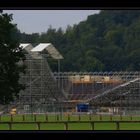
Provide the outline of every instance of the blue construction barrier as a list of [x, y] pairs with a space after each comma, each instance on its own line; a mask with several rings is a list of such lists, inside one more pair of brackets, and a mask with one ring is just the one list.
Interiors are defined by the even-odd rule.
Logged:
[[88, 112], [89, 108], [89, 104], [85, 103], [81, 103], [77, 104], [76, 108], [77, 112]]

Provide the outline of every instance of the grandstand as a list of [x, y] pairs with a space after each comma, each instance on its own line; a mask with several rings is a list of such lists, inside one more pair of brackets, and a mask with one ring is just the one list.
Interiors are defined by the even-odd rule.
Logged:
[[[62, 88], [66, 90], [68, 94], [68, 97], [67, 106], [74, 108], [76, 104], [82, 102], [86, 103], [90, 103], [92, 109], [104, 107], [108, 108], [108, 112], [110, 110], [118, 110], [114, 112], [117, 113], [115, 112], [119, 113], [122, 112], [134, 114], [138, 113], [140, 103], [139, 105], [140, 98], [139, 93], [140, 85], [139, 72], [89, 72], [79, 73], [73, 72], [65, 73], [67, 72], [59, 74], [60, 83], [61, 87]], [[54, 77], [58, 78], [58, 74], [54, 72]]]

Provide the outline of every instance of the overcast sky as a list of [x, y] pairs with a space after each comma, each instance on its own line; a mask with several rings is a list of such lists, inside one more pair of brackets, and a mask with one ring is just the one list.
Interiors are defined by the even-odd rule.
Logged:
[[70, 25], [77, 24], [81, 21], [86, 20], [88, 15], [93, 15], [91, 14], [99, 13], [99, 10], [4, 10], [4, 12], [8, 13], [12, 13], [13, 15], [13, 23], [16, 23], [18, 28], [22, 32], [28, 33], [32, 33], [39, 32], [37, 33], [46, 32], [50, 25], [54, 28], [59, 29], [57, 28], [62, 27], [62, 29], [66, 29], [67, 25]]

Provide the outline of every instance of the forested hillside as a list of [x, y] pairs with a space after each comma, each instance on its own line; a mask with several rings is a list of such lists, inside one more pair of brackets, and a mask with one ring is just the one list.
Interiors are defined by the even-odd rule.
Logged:
[[[81, 22], [77, 25], [72, 26], [68, 26], [65, 32], [60, 28], [57, 30], [50, 27], [46, 32], [40, 34], [36, 33], [30, 34], [20, 33], [21, 38], [21, 42], [34, 43], [42, 43], [51, 42], [61, 53], [64, 57], [64, 60], [61, 61], [61, 71], [126, 71], [124, 70], [131, 71], [140, 71], [140, 10], [104, 10], [97, 14], [88, 16], [87, 20]], [[50, 60], [51, 68], [52, 66], [53, 71], [57, 71], [57, 61]]]

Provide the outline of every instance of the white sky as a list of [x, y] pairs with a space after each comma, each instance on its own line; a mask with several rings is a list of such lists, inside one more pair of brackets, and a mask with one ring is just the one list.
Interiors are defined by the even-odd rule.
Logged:
[[32, 33], [39, 32], [37, 33], [46, 32], [50, 25], [54, 28], [59, 29], [57, 28], [62, 27], [62, 29], [66, 29], [67, 25], [70, 25], [77, 24], [81, 21], [86, 20], [88, 15], [93, 15], [91, 14], [99, 13], [99, 10], [4, 10], [5, 13], [13, 13], [13, 23], [16, 23], [18, 28], [22, 32], [28, 33]]

